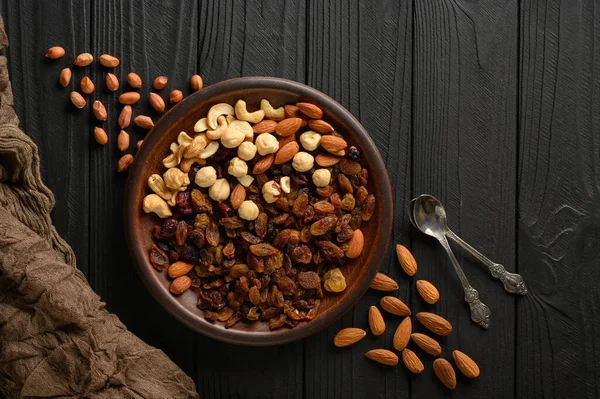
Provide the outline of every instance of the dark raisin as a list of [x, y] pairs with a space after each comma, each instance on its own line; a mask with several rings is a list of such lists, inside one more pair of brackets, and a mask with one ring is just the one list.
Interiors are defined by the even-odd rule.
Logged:
[[301, 194], [296, 198], [294, 202], [292, 211], [296, 216], [301, 217], [304, 215], [306, 208], [308, 204], [308, 194], [304, 193], [302, 194]]
[[162, 226], [161, 229], [161, 233], [160, 233], [162, 238], [165, 239], [173, 238], [175, 234], [178, 222], [178, 220], [173, 218], [169, 218], [164, 221]]
[[189, 232], [192, 228], [184, 221], [180, 221], [177, 225], [176, 229], [175, 238], [178, 245], [181, 246], [184, 244], [187, 239]]
[[261, 238], [265, 238], [267, 231], [268, 217], [266, 213], [262, 212], [260, 212], [255, 222], [255, 232], [257, 236]]
[[312, 259], [312, 255], [311, 251], [309, 247], [305, 245], [297, 245], [293, 250], [291, 256], [293, 261], [297, 263], [308, 264], [310, 263]]
[[354, 146], [352, 146], [348, 149], [346, 157], [352, 161], [359, 162], [360, 162], [361, 158], [361, 152]]
[[180, 259], [185, 261], [197, 263], [198, 261], [199, 253], [198, 255], [198, 250], [194, 247], [188, 244], [184, 244], [181, 250], [180, 257]]
[[261, 244], [256, 244], [250, 245], [249, 249], [252, 253], [253, 254], [257, 256], [269, 256], [278, 253], [278, 249], [274, 247], [269, 244], [263, 243], [259, 243]]
[[151, 263], [156, 270], [160, 272], [164, 271], [169, 265], [169, 259], [166, 253], [160, 249], [157, 245], [153, 245], [151, 249], [149, 258]]
[[210, 245], [215, 247], [219, 244], [220, 236], [219, 230], [217, 224], [213, 221], [211, 220], [208, 225], [206, 229], [205, 236], [206, 242]]
[[362, 220], [365, 221], [369, 221], [371, 218], [374, 212], [375, 206], [375, 199], [374, 195], [370, 194], [369, 194], [364, 204], [362, 214]]
[[201, 248], [204, 247], [205, 243], [205, 238], [204, 233], [202, 230], [198, 229], [193, 229], [188, 235], [187, 240], [197, 247], [197, 248]]

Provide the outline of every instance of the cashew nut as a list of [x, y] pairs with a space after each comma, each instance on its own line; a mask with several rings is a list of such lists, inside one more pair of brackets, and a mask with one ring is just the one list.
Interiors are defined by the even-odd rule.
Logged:
[[167, 201], [168, 205], [171, 207], [175, 207], [176, 205], [176, 199], [179, 192], [179, 190], [175, 190], [171, 192], [172, 194], [171, 198]]
[[290, 177], [288, 176], [282, 176], [280, 180], [280, 186], [284, 193], [289, 194], [291, 190], [290, 183]]
[[240, 120], [249, 122], [253, 123], [257, 123], [263, 120], [266, 113], [261, 109], [251, 113], [247, 111], [247, 106], [245, 101], [240, 99], [236, 102], [235, 109], [235, 114], [237, 119]]
[[210, 198], [218, 202], [223, 202], [229, 197], [230, 193], [230, 186], [227, 180], [222, 178], [217, 180], [209, 189], [209, 194]]
[[234, 115], [234, 108], [230, 104], [224, 103], [220, 103], [211, 107], [207, 114], [207, 123], [209, 128], [213, 129], [217, 129], [218, 125], [218, 117], [221, 115]]
[[228, 123], [226, 118], [223, 116], [219, 116], [218, 119], [218, 128], [214, 130], [208, 130], [206, 133], [207, 137], [212, 140], [217, 140], [221, 138], [223, 134], [227, 131], [228, 127]]
[[260, 105], [261, 110], [263, 110], [265, 115], [268, 119], [276, 120], [277, 121], [281, 120], [285, 118], [285, 114], [284, 107], [280, 107], [276, 109], [274, 109], [268, 100], [264, 99], [262, 99]]
[[273, 180], [271, 180], [264, 184], [262, 188], [262, 193], [264, 198], [267, 203], [274, 203], [281, 195], [281, 188], [279, 184]]
[[148, 179], [148, 185], [151, 190], [165, 200], [169, 200], [172, 195], [166, 186], [161, 176], [157, 174], [152, 174]]
[[176, 166], [180, 163], [184, 153], [189, 145], [190, 144], [184, 143], [178, 146], [177, 143], [172, 143], [170, 147], [172, 154], [163, 159], [163, 165], [168, 168], [172, 168]]
[[205, 166], [200, 169], [197, 173], [195, 177], [195, 183], [200, 187], [210, 187], [216, 182], [217, 178], [216, 170], [211, 166]]
[[194, 131], [198, 133], [206, 131], [208, 129], [207, 118], [200, 118], [202, 119], [198, 120], [194, 126]]
[[246, 188], [250, 186], [254, 180], [254, 179], [255, 178], [250, 175], [246, 175], [241, 177], [240, 177], [236, 180], [245, 187], [247, 187]]
[[172, 213], [166, 201], [157, 194], [149, 194], [144, 198], [143, 203], [143, 210], [147, 213], [153, 212], [161, 218], [164, 218], [172, 216]]
[[194, 163], [198, 163], [199, 165], [203, 165], [207, 162], [203, 159], [199, 158], [195, 157], [196, 158], [184, 158], [181, 162], [179, 166], [179, 167], [183, 172], [187, 173], [190, 171], [191, 167]]
[[244, 141], [246, 136], [250, 135], [253, 136], [253, 132], [252, 127], [248, 122], [235, 120], [229, 126], [226, 132], [221, 136], [221, 142], [225, 148], [234, 148], [240, 145]]
[[186, 149], [184, 153], [184, 158], [194, 158], [199, 157], [202, 150], [206, 147], [207, 143], [206, 137], [202, 134], [195, 137], [190, 143]]
[[181, 145], [185, 143], [190, 144], [192, 141], [193, 139], [185, 132], [183, 131], [179, 133], [177, 140], [178, 144]]
[[279, 149], [279, 143], [275, 136], [271, 134], [267, 133], [262, 133], [256, 138], [255, 143], [257, 150], [260, 155], [266, 155], [274, 153]]
[[226, 118], [227, 123], [229, 124], [235, 120], [237, 119], [235, 117], [231, 115], [227, 115]]
[[179, 144], [175, 142], [173, 142], [172, 144], [171, 142], [169, 149], [170, 147], [170, 151], [174, 154], [176, 153], [179, 146]]
[[210, 157], [216, 153], [219, 147], [219, 143], [218, 141], [215, 141], [211, 142], [202, 150], [200, 154], [200, 158], [205, 159], [209, 158]]
[[230, 162], [229, 164], [228, 171], [229, 174], [236, 177], [241, 177], [248, 174], [248, 165], [244, 161], [237, 157], [234, 157]]
[[164, 182], [170, 190], [176, 190], [183, 191], [190, 183], [189, 177], [187, 173], [182, 172], [179, 168], [174, 167], [167, 170], [163, 175]]
[[243, 160], [246, 161], [252, 160], [255, 156], [257, 151], [257, 146], [253, 143], [248, 141], [244, 141], [239, 145], [237, 153], [238, 153], [238, 157]]

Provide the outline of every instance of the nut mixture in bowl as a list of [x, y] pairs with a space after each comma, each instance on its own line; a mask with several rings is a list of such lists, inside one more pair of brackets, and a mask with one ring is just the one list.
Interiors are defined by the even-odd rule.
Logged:
[[365, 244], [360, 224], [370, 221], [375, 209], [375, 196], [367, 191], [368, 171], [361, 164], [361, 153], [356, 147], [350, 146], [331, 124], [321, 119], [324, 112], [314, 104], [302, 102], [275, 108], [264, 98], [258, 110], [250, 112], [243, 100], [238, 100], [234, 106], [226, 103], [215, 104], [195, 125], [193, 136], [182, 131], [170, 148], [171, 154], [162, 161], [166, 172], [149, 176], [148, 185], [153, 192], [143, 199], [144, 212], [153, 213], [164, 220], [151, 229], [155, 244], [150, 250], [149, 259], [154, 268], [171, 279], [170, 292], [175, 296], [190, 290], [198, 294], [197, 307], [203, 309], [206, 320], [224, 322], [227, 329], [238, 322], [268, 322], [271, 329], [295, 325], [300, 321], [314, 318], [324, 295], [333, 295], [346, 289], [344, 270], [349, 261], [360, 256]]

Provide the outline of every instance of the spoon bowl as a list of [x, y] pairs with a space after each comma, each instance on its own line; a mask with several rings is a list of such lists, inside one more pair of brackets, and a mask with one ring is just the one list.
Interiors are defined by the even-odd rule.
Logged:
[[411, 213], [409, 209], [409, 214], [412, 213], [411, 222], [422, 232], [439, 240], [446, 235], [447, 230], [448, 231], [446, 214], [445, 209], [438, 199], [428, 194], [424, 194], [411, 201], [412, 209]]

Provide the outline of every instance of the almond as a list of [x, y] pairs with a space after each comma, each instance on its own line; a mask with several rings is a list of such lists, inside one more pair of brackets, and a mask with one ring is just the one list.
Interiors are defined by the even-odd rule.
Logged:
[[119, 160], [117, 166], [117, 171], [120, 172], [127, 170], [130, 167], [134, 160], [133, 156], [130, 154], [124, 154]]
[[422, 298], [429, 304], [434, 304], [439, 300], [440, 296], [438, 291], [436, 287], [431, 283], [425, 280], [418, 280], [416, 283], [417, 290]]
[[107, 73], [105, 77], [105, 82], [106, 86], [109, 90], [114, 92], [115, 91], [119, 89], [119, 81], [117, 77], [113, 74], [111, 73]]
[[168, 81], [168, 77], [166, 76], [159, 76], [154, 80], [153, 85], [153, 86], [156, 90], [160, 90], [162, 89], [166, 86]]
[[370, 288], [381, 291], [394, 291], [398, 289], [398, 284], [394, 280], [387, 276], [381, 273], [377, 273], [373, 280], [371, 282], [369, 286]]
[[99, 59], [101, 65], [108, 68], [113, 68], [117, 67], [120, 63], [119, 59], [111, 55], [107, 54], [102, 54]]
[[134, 121], [135, 125], [141, 128], [146, 129], [150, 129], [155, 126], [151, 118], [147, 116], [143, 115], [139, 115], [134, 118]]
[[85, 76], [81, 79], [80, 83], [81, 91], [87, 94], [90, 94], [94, 92], [95, 86], [91, 79], [89, 77]]
[[308, 125], [310, 129], [319, 133], [324, 134], [331, 134], [334, 130], [332, 126], [327, 122], [323, 120], [319, 119], [317, 120], [312, 120], [308, 121]]
[[428, 329], [438, 335], [442, 336], [446, 336], [450, 334], [452, 330], [452, 326], [447, 320], [440, 316], [433, 313], [427, 312], [420, 312], [415, 315], [420, 322], [420, 323]]
[[169, 98], [169, 102], [173, 104], [180, 102], [183, 98], [183, 93], [179, 90], [173, 90], [170, 94]]
[[246, 188], [241, 184], [237, 184], [236, 186], [231, 193], [230, 197], [230, 201], [231, 207], [235, 210], [237, 210], [241, 205], [244, 201], [246, 197]]
[[388, 350], [382, 349], [374, 349], [369, 351], [365, 355], [366, 357], [377, 362], [385, 365], [394, 366], [398, 364], [398, 356], [394, 353]]
[[319, 154], [315, 157], [315, 161], [319, 166], [324, 167], [329, 167], [335, 165], [340, 162], [341, 158], [328, 154]]
[[90, 65], [93, 61], [94, 58], [92, 54], [88, 53], [83, 53], [78, 55], [74, 61], [74, 65], [78, 66], [79, 67], [84, 67]]
[[386, 326], [383, 318], [379, 310], [376, 306], [371, 306], [368, 313], [368, 319], [371, 331], [374, 335], [379, 336], [385, 332]]
[[327, 151], [335, 155], [339, 155], [339, 151], [344, 150], [347, 146], [347, 142], [343, 139], [339, 137], [331, 135], [326, 135], [321, 137], [320, 145]]
[[129, 147], [130, 143], [130, 138], [129, 134], [125, 131], [121, 130], [117, 138], [117, 148], [122, 152], [126, 151]]
[[118, 120], [118, 124], [121, 129], [125, 129], [126, 128], [130, 125], [132, 113], [132, 107], [129, 105], [125, 105], [122, 110], [119, 116]]
[[480, 370], [476, 362], [472, 360], [469, 356], [458, 350], [454, 350], [452, 354], [456, 367], [460, 370], [462, 374], [469, 378], [475, 378], [480, 375]]
[[154, 110], [158, 112], [163, 112], [165, 108], [165, 104], [164, 101], [161, 96], [156, 93], [152, 92], [149, 95], [149, 101]]
[[407, 305], [399, 299], [395, 297], [389, 296], [384, 296], [380, 301], [380, 305], [383, 309], [389, 313], [400, 316], [407, 316], [411, 314], [411, 312]]
[[418, 333], [414, 333], [410, 335], [412, 339], [423, 351], [433, 356], [439, 356], [441, 353], [441, 347], [439, 343], [434, 339], [424, 334]]
[[71, 69], [69, 68], [65, 68], [63, 69], [62, 69], [60, 74], [59, 77], [59, 83], [64, 87], [68, 86], [70, 82], [72, 75]]
[[291, 136], [283, 137], [277, 136], [277, 139], [279, 143], [279, 148], [281, 148], [289, 143], [294, 141], [296, 140], [295, 135], [289, 135]]
[[332, 150], [331, 154], [339, 157], [344, 157], [346, 155], [346, 151], [342, 149], [343, 150], [333, 151]]
[[402, 351], [406, 347], [409, 341], [412, 330], [412, 323], [410, 317], [405, 317], [399, 325], [396, 330], [393, 339], [393, 346], [395, 350]]
[[190, 272], [193, 268], [194, 266], [193, 264], [180, 261], [177, 261], [170, 265], [167, 271], [168, 275], [172, 278], [175, 279], [181, 276], [183, 276]]
[[366, 336], [366, 332], [359, 328], [345, 328], [338, 332], [334, 338], [334, 345], [338, 347], [345, 347], [353, 344], [359, 341]]
[[141, 147], [143, 143], [143, 140], [139, 140], [136, 144], [136, 148], [139, 150]]
[[454, 370], [450, 363], [446, 359], [440, 358], [436, 358], [433, 363], [433, 368], [435, 373], [438, 378], [447, 388], [452, 389], [456, 388], [456, 375]]
[[277, 164], [281, 164], [285, 163], [289, 161], [297, 154], [299, 150], [299, 144], [295, 141], [291, 141], [282, 147], [280, 147], [275, 156], [274, 163]]
[[45, 55], [46, 58], [53, 59], [58, 59], [64, 56], [65, 55], [65, 51], [63, 47], [57, 46], [53, 46], [48, 49]]
[[396, 244], [396, 252], [398, 260], [402, 268], [407, 275], [412, 276], [417, 273], [417, 265], [415, 260], [411, 252], [407, 248], [400, 244]]
[[421, 373], [424, 369], [424, 365], [415, 353], [406, 347], [402, 352], [402, 358], [404, 363], [408, 370], [415, 374]]
[[291, 118], [287, 118], [279, 122], [278, 123], [275, 129], [276, 134], [280, 136], [285, 137], [295, 134], [300, 128], [302, 124], [302, 118], [293, 117]]
[[284, 110], [285, 118], [289, 118], [298, 117], [300, 113], [300, 112], [297, 106], [288, 104], [284, 106]]
[[178, 277], [171, 283], [170, 290], [170, 292], [175, 295], [179, 295], [183, 293], [188, 290], [191, 286], [192, 281], [191, 280], [188, 276], [183, 275]]
[[105, 121], [107, 118], [107, 113], [106, 109], [100, 100], [95, 100], [92, 106], [92, 110], [97, 120], [101, 121]]
[[81, 109], [85, 107], [86, 103], [86, 101], [81, 94], [75, 91], [70, 92], [70, 97], [71, 101], [76, 108]]
[[267, 171], [272, 165], [274, 160], [274, 156], [273, 154], [269, 154], [259, 159], [255, 164], [253, 168], [253, 174], [256, 175], [261, 174]]
[[136, 92], [126, 92], [122, 94], [121, 94], [118, 99], [119, 103], [127, 105], [132, 105], [136, 103], [140, 100], [140, 94]]
[[138, 89], [142, 87], [142, 81], [141, 77], [137, 74], [133, 72], [129, 72], [126, 78], [126, 79], [130, 87]]
[[353, 259], [358, 258], [361, 254], [363, 250], [364, 244], [364, 237], [362, 231], [358, 229], [354, 231], [354, 232], [348, 244], [348, 248], [346, 251], [346, 255], [349, 259]]
[[198, 91], [202, 89], [203, 87], [203, 80], [200, 75], [196, 74], [190, 78], [190, 86], [193, 91]]
[[317, 106], [311, 103], [304, 102], [300, 102], [295, 104], [302, 113], [310, 118], [314, 119], [318, 119], [322, 118], [323, 114], [323, 111]]
[[275, 132], [275, 129], [278, 123], [277, 122], [273, 120], [266, 119], [254, 125], [253, 128], [254, 133], [260, 134], [263, 133], [271, 133]]
[[94, 138], [97, 143], [101, 145], [105, 145], [108, 141], [108, 137], [107, 134], [103, 128], [99, 127], [95, 127], [94, 132]]

